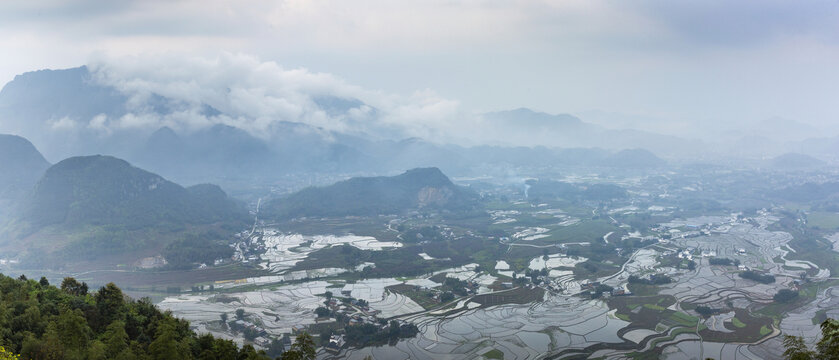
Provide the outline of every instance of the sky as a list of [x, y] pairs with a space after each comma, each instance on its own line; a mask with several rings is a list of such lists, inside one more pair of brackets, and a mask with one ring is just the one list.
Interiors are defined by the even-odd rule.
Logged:
[[437, 117], [432, 123], [452, 122], [468, 114], [525, 107], [551, 113], [570, 113], [611, 128], [637, 128], [671, 134], [712, 136], [718, 131], [747, 128], [769, 118], [781, 118], [801, 122], [827, 132], [839, 132], [839, 107], [835, 106], [839, 84], [839, 1], [611, 1], [589, 0], [548, 1], [414, 0], [386, 1], [361, 0], [323, 1], [204, 0], [172, 1], [7, 1], [0, 2], [0, 69], [0, 83], [8, 82], [18, 73], [45, 68], [67, 68], [87, 64], [116, 69], [126, 63], [167, 74], [200, 63], [213, 62], [215, 67], [241, 63], [224, 59], [247, 59], [243, 63], [270, 67], [336, 84], [350, 93], [362, 92], [383, 102], [399, 102], [407, 117]]

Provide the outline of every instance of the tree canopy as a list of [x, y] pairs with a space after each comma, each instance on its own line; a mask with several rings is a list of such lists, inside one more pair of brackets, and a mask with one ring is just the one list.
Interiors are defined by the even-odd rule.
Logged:
[[821, 325], [822, 338], [817, 342], [814, 350], [809, 349], [806, 345], [803, 338], [789, 335], [785, 335], [783, 343], [785, 347], [784, 356], [790, 360], [835, 360], [839, 359], [839, 322], [835, 319], [827, 319]]
[[146, 298], [135, 300], [128, 297], [114, 284], [108, 284], [93, 293], [88, 293], [87, 285], [72, 278], [65, 278], [60, 289], [43, 281], [28, 280], [24, 277], [16, 279], [0, 275], [0, 359], [119, 359], [123, 360], [190, 359], [269, 359], [264, 351], [256, 351], [250, 344], [240, 348], [230, 340], [219, 339], [207, 334], [199, 335], [190, 330], [188, 322], [174, 317], [170, 312], [161, 312]]

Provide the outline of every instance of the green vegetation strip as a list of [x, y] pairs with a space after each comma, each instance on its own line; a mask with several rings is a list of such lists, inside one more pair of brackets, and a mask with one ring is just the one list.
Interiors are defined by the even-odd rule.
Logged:
[[760, 331], [760, 335], [763, 336], [770, 334], [773, 331], [767, 326], [765, 325], [761, 327]]
[[494, 359], [503, 360], [504, 358], [504, 353], [501, 351], [497, 349], [493, 349], [483, 354], [484, 357], [488, 359]]
[[655, 304], [644, 304], [643, 306], [648, 309], [654, 310], [657, 311], [662, 311], [667, 310], [663, 307]]

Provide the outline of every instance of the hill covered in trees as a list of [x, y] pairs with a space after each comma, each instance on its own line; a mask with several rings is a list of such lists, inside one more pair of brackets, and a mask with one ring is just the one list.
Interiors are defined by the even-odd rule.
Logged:
[[245, 215], [243, 209], [227, 197], [221, 189], [213, 185], [200, 185], [186, 189], [157, 175], [132, 166], [126, 161], [112, 157], [98, 155], [68, 158], [50, 167], [23, 203], [21, 220], [36, 228], [51, 225], [75, 226], [80, 225], [120, 225], [132, 228], [151, 226], [164, 222], [181, 223], [207, 223]]
[[[159, 311], [148, 299], [134, 300], [126, 297], [118, 287], [111, 283], [94, 292], [88, 292], [87, 285], [70, 278], [65, 278], [60, 288], [50, 285], [44, 277], [40, 281], [28, 280], [23, 277], [15, 279], [0, 274], [0, 344], [7, 353], [19, 354], [21, 359], [143, 359], [157, 360], [184, 359], [240, 359], [244, 360], [271, 359], [265, 351], [257, 351], [251, 344], [239, 348], [233, 341], [216, 338], [208, 334], [197, 334], [191, 330], [187, 321], [173, 317], [171, 313]], [[314, 359], [314, 344], [309, 336], [301, 336], [291, 349], [282, 355], [280, 359]]]
[[50, 167], [29, 193], [20, 200], [18, 213], [5, 228], [5, 233], [13, 240], [4, 245], [13, 247], [25, 241], [25, 251], [40, 254], [30, 260], [50, 261], [71, 258], [92, 258], [102, 255], [121, 253], [129, 254], [134, 250], [158, 250], [185, 233], [198, 231], [204, 233], [212, 227], [213, 236], [201, 237], [213, 242], [240, 228], [248, 216], [244, 206], [228, 197], [218, 186], [206, 184], [184, 188], [157, 175], [132, 166], [126, 161], [112, 157], [98, 155], [68, 158]]
[[438, 168], [417, 168], [393, 177], [357, 177], [325, 187], [311, 187], [285, 197], [274, 199], [267, 203], [264, 209], [266, 216], [280, 218], [344, 216], [363, 216], [383, 214], [393, 214], [416, 209], [430, 209], [456, 211], [470, 209], [477, 204], [478, 195], [470, 190], [455, 185]]

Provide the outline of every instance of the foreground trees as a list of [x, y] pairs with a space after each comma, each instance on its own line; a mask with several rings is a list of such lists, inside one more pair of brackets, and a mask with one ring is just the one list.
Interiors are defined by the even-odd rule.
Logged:
[[822, 338], [816, 345], [816, 350], [810, 350], [805, 344], [803, 338], [793, 336], [785, 335], [783, 342], [786, 350], [784, 354], [787, 359], [794, 360], [839, 360], [839, 321], [832, 319], [828, 319], [821, 324]]
[[[0, 275], [0, 359], [14, 358], [14, 354], [20, 354], [20, 359], [150, 359], [268, 359], [266, 354], [247, 345], [240, 349], [231, 340], [217, 339], [210, 335], [199, 336], [190, 330], [188, 322], [174, 317], [169, 312], [161, 312], [147, 299], [134, 300], [126, 297], [116, 285], [108, 284], [94, 293], [88, 293], [88, 286], [71, 278], [64, 279], [60, 289], [50, 285], [45, 281], [28, 280], [24, 278], [15, 279]], [[314, 346], [311, 351], [301, 345], [300, 349], [307, 355], [314, 353]]]
[[303, 333], [297, 337], [295, 342], [288, 351], [284, 352], [280, 358], [282, 360], [314, 360], [316, 352], [315, 349], [315, 344], [313, 339], [309, 334]]

